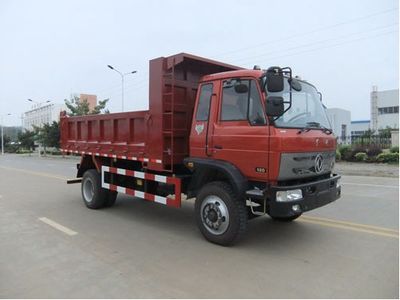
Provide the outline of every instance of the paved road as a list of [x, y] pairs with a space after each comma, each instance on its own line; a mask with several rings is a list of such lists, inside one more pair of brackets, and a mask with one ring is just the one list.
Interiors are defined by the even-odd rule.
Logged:
[[335, 203], [307, 214], [291, 224], [277, 223], [266, 217], [256, 218], [249, 223], [248, 234], [240, 244], [229, 248], [213, 245], [203, 239], [193, 221], [193, 201], [186, 202], [180, 210], [119, 195], [115, 207], [102, 210], [87, 210], [80, 199], [80, 185], [65, 185], [65, 179], [74, 177], [76, 160], [44, 159], [7, 155], [0, 158], [0, 298], [16, 298], [85, 298], [89, 297], [108, 298], [208, 297], [251, 298], [399, 298], [399, 199], [398, 178], [343, 176], [343, 197]]
[[399, 177], [399, 164], [376, 163], [354, 162], [346, 162], [342, 161], [336, 163], [334, 168], [336, 173], [343, 174], [357, 176], [394, 177]]

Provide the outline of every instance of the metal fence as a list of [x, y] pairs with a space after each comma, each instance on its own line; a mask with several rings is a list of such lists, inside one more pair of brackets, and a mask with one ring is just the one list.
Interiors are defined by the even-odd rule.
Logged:
[[338, 144], [343, 144], [356, 145], [367, 146], [374, 145], [378, 146], [382, 148], [390, 148], [392, 144], [391, 137], [385, 137], [377, 135], [374, 135], [370, 136], [344, 136], [337, 137], [337, 140]]

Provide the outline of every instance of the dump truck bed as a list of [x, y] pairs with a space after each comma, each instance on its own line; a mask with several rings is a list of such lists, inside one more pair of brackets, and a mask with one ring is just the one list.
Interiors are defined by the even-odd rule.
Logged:
[[161, 57], [150, 61], [149, 80], [149, 110], [130, 112], [83, 116], [69, 117], [64, 113], [61, 117], [61, 150], [66, 153], [78, 153], [86, 155], [92, 155], [142, 161], [148, 169], [173, 172], [174, 166], [182, 164], [184, 158], [188, 156], [189, 150], [189, 139], [193, 110], [199, 81], [202, 76], [215, 73], [241, 69], [235, 66], [183, 53], [167, 57]]

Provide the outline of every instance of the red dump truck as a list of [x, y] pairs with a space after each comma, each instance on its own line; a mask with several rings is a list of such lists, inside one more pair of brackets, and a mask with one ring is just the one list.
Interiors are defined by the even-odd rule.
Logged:
[[225, 245], [233, 244], [246, 230], [248, 219], [267, 214], [277, 221], [292, 221], [303, 213], [334, 201], [340, 197], [341, 189], [339, 182], [340, 176], [332, 173], [335, 160], [336, 140], [331, 131], [320, 94], [312, 84], [293, 76], [290, 68], [271, 67], [264, 71], [256, 66], [250, 70], [188, 54], [183, 53], [171, 56], [158, 58], [150, 61], [149, 96], [149, 110], [141, 111], [69, 117], [64, 111], [61, 115], [61, 148], [64, 153], [81, 154], [81, 160], [77, 167], [77, 177], [67, 183], [81, 182], [82, 199], [88, 208], [95, 209], [112, 206], [116, 202], [117, 193], [123, 193], [179, 209], [183, 200], [195, 198], [195, 216], [198, 227], [206, 239], [214, 243]]

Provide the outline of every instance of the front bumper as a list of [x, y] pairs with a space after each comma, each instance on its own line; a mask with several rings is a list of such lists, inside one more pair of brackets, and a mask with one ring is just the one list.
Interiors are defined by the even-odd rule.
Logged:
[[[288, 217], [323, 206], [340, 198], [341, 192], [341, 188], [337, 183], [341, 176], [334, 174], [332, 177], [318, 181], [298, 185], [288, 186], [271, 186], [267, 192], [267, 209], [269, 214], [274, 217]], [[276, 192], [281, 191], [294, 190], [299, 188], [302, 192], [303, 198], [298, 200], [287, 202], [278, 202], [276, 199]], [[298, 205], [295, 211], [292, 207]]]

